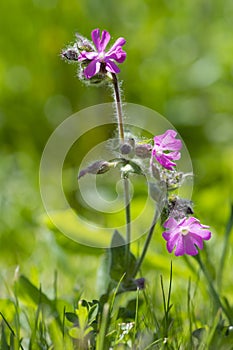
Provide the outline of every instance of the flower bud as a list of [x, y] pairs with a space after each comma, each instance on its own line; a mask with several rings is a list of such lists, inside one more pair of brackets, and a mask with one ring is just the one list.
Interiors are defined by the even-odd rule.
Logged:
[[160, 169], [159, 168], [156, 164], [152, 163], [151, 164], [151, 168], [153, 177], [157, 180], [160, 181], [161, 179]]
[[77, 46], [75, 44], [71, 47], [67, 47], [69, 48], [63, 50], [61, 53], [61, 57], [64, 59], [66, 59], [70, 61], [78, 61], [78, 57], [79, 53]]
[[80, 65], [80, 71], [78, 75], [79, 79], [85, 83], [89, 85], [91, 85], [95, 86], [100, 85], [108, 80], [108, 78], [107, 74], [101, 72], [95, 75], [89, 79], [86, 78], [84, 74], [84, 71], [87, 66], [88, 66], [89, 62], [90, 61], [82, 61]]
[[124, 155], [131, 153], [132, 149], [133, 149], [131, 145], [129, 143], [125, 143], [121, 145], [120, 150], [121, 154], [125, 154]]
[[100, 160], [102, 161], [97, 161], [90, 165], [90, 166], [86, 168], [81, 170], [78, 176], [78, 180], [79, 179], [87, 174], [102, 174], [108, 171], [113, 165], [106, 161]]
[[134, 281], [138, 289], [142, 290], [145, 289], [145, 278], [141, 277], [142, 278], [135, 279]]
[[140, 157], [138, 158], [144, 158], [142, 159], [149, 158], [151, 157], [151, 153], [152, 147], [150, 144], [140, 144], [135, 146], [135, 152], [136, 156]]
[[76, 35], [76, 39], [78, 39], [76, 41], [77, 47], [79, 51], [86, 51], [90, 52], [94, 50], [94, 47], [93, 46], [89, 40], [78, 33], [74, 34]]
[[179, 220], [185, 217], [194, 213], [193, 210], [193, 205], [192, 201], [173, 195], [174, 196], [170, 196], [168, 200], [168, 204], [169, 216], [173, 217], [177, 220]]

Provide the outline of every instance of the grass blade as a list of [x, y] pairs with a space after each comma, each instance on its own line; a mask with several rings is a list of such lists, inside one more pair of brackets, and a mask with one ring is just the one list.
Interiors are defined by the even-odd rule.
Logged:
[[224, 238], [224, 242], [223, 249], [220, 261], [218, 273], [218, 279], [217, 281], [218, 285], [218, 289], [221, 290], [222, 284], [223, 275], [225, 262], [226, 261], [227, 253], [229, 246], [229, 241], [230, 235], [233, 225], [233, 203], [231, 206], [231, 210], [229, 219], [227, 224], [226, 227]]

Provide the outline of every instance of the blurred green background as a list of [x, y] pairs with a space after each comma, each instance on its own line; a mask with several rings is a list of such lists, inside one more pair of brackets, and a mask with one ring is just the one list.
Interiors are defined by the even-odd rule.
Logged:
[[[92, 28], [108, 29], [114, 40], [121, 36], [126, 38], [127, 61], [121, 66], [120, 77], [123, 81], [124, 101], [141, 104], [157, 111], [168, 119], [181, 134], [191, 155], [195, 176], [193, 199], [196, 203], [195, 210], [202, 222], [211, 226], [214, 236], [210, 244], [210, 250], [216, 254], [221, 244], [232, 198], [233, 152], [233, 134], [233, 2], [229, 0], [197, 0], [193, 1], [145, 0], [116, 1], [108, 0], [10, 0], [1, 3], [0, 40], [1, 51], [0, 60], [0, 135], [1, 144], [0, 157], [1, 164], [0, 171], [1, 192], [0, 197], [0, 239], [1, 293], [8, 292], [4, 285], [12, 285], [16, 266], [36, 283], [41, 282], [47, 288], [51, 287], [51, 277], [57, 269], [64, 293], [69, 293], [74, 287], [92, 289], [90, 282], [94, 279], [101, 251], [77, 245], [46, 224], [45, 213], [39, 193], [39, 165], [42, 152], [47, 140], [55, 128], [68, 116], [86, 107], [111, 101], [111, 94], [107, 89], [86, 87], [76, 77], [76, 67], [61, 60], [59, 55], [62, 49], [74, 41], [76, 31], [89, 38]], [[154, 239], [153, 248], [154, 259], [152, 265], [148, 265], [148, 271], [167, 263], [168, 270], [171, 255], [161, 256], [165, 253]], [[182, 259], [176, 259], [175, 264], [182, 265]], [[70, 166], [75, 169], [75, 155]], [[69, 180], [76, 182], [76, 173], [75, 176]]]

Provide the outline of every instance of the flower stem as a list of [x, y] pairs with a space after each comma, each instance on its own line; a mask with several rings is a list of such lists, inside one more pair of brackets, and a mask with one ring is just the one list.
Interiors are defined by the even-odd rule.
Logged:
[[157, 222], [159, 212], [156, 208], [155, 212], [151, 225], [150, 229], [145, 242], [142, 253], [136, 265], [134, 270], [133, 277], [135, 277], [140, 269], [141, 266], [144, 259], [150, 243], [151, 239], [153, 235], [154, 229]]
[[[128, 176], [127, 176], [123, 174], [124, 188], [125, 213], [126, 221], [126, 241], [125, 254], [126, 274], [129, 265], [130, 255], [131, 230], [131, 221], [130, 200], [129, 181]], [[122, 106], [121, 97], [118, 80], [116, 74], [112, 73], [112, 80], [114, 92], [114, 96], [116, 107], [118, 126], [118, 130], [120, 142], [123, 143], [125, 138], [124, 135], [124, 130], [123, 117]]]
[[130, 250], [131, 232], [131, 222], [130, 203], [130, 198], [129, 185], [129, 181], [128, 177], [125, 177], [123, 181], [124, 181], [124, 188], [125, 206], [126, 224], [126, 244], [125, 248], [126, 260], [126, 269], [127, 269], [129, 265], [130, 254]]
[[112, 73], [112, 81], [114, 90], [114, 94], [116, 107], [118, 122], [118, 126], [119, 138], [121, 142], [124, 142], [124, 135], [123, 118], [122, 105], [120, 91], [117, 77], [115, 73]]

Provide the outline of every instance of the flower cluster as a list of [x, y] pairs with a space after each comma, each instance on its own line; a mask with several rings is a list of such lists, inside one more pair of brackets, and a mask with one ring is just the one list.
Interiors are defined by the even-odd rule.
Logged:
[[180, 152], [179, 152], [182, 147], [181, 139], [180, 141], [175, 138], [177, 134], [174, 130], [167, 130], [164, 134], [160, 135], [154, 137], [154, 146], [152, 150], [152, 157], [153, 157], [165, 168], [169, 170], [172, 170], [175, 165], [176, 167], [176, 163], [173, 161], [180, 159]]
[[[198, 252], [197, 248], [202, 249], [204, 240], [210, 240], [211, 234], [207, 226], [202, 225], [193, 215], [193, 211], [191, 202], [174, 195], [169, 197], [169, 192], [179, 188], [188, 174], [176, 171], [176, 161], [180, 159], [181, 155], [182, 142], [177, 138], [177, 132], [174, 130], [168, 130], [160, 135], [154, 136], [153, 144], [141, 142], [136, 142], [134, 138], [130, 135], [129, 139], [125, 139], [124, 134], [122, 118], [121, 112], [120, 114], [121, 121], [117, 124], [121, 126], [121, 138], [124, 142], [120, 144], [119, 149], [120, 157], [109, 161], [101, 160], [96, 162], [84, 169], [79, 174], [79, 179], [87, 174], [101, 174], [109, 170], [113, 167], [119, 166], [124, 177], [130, 173], [135, 173], [139, 175], [146, 175], [133, 157], [140, 158], [146, 164], [145, 159], [150, 159], [149, 166], [149, 171], [153, 180], [153, 184], [149, 183], [151, 196], [158, 204], [159, 209], [164, 206], [165, 218], [163, 225], [165, 229], [162, 235], [167, 242], [167, 249], [170, 254], [175, 248], [175, 255], [178, 256], [186, 254], [195, 256]], [[117, 39], [110, 49], [106, 49], [111, 37], [109, 33], [104, 29], [101, 34], [99, 29], [94, 29], [91, 34], [92, 38], [92, 42], [78, 34], [76, 43], [62, 52], [62, 57], [70, 61], [74, 61], [79, 63], [81, 68], [81, 73], [80, 77], [96, 83], [104, 81], [109, 76], [112, 83], [120, 71], [117, 63], [123, 63], [126, 58], [126, 53], [122, 48], [127, 41], [121, 37]], [[117, 104], [120, 101], [119, 96], [120, 94], [119, 89], [115, 95], [118, 96]], [[119, 87], [115, 84], [115, 89]]]
[[122, 38], [117, 39], [116, 41], [107, 53], [105, 50], [109, 42], [111, 37], [109, 33], [104, 30], [101, 37], [99, 28], [92, 31], [92, 39], [95, 46], [96, 50], [90, 52], [88, 51], [82, 51], [78, 57], [78, 61], [87, 61], [88, 63], [87, 67], [84, 70], [84, 74], [87, 79], [89, 79], [101, 71], [102, 73], [108, 72], [115, 73], [119, 73], [120, 71], [119, 67], [116, 65], [114, 61], [119, 63], [123, 63], [126, 58], [126, 53], [122, 50], [122, 46], [125, 44], [126, 40]]
[[[208, 229], [209, 227], [201, 224], [197, 218], [188, 216], [193, 213], [190, 201], [176, 197], [175, 198], [171, 197], [167, 202], [169, 209], [169, 217], [163, 224], [165, 231], [162, 235], [167, 242], [167, 249], [170, 254], [175, 247], [175, 255], [178, 256], [186, 254], [189, 255], [195, 255], [199, 253], [196, 247], [203, 250], [203, 240], [209, 240], [211, 237], [211, 233]], [[180, 151], [182, 147], [182, 141], [175, 138], [177, 134], [174, 130], [167, 130], [164, 134], [154, 137], [154, 146], [152, 150], [152, 156], [167, 170], [173, 170], [176, 165], [174, 161], [180, 159]], [[166, 177], [169, 177], [169, 172], [166, 172]], [[172, 208], [170, 207], [172, 202]]]
[[93, 43], [89, 42], [88, 39], [84, 38], [77, 33], [77, 42], [73, 46], [63, 50], [61, 56], [66, 59], [70, 61], [78, 61], [81, 65], [81, 78], [85, 77], [85, 79], [89, 80], [95, 76], [99, 74], [100, 81], [105, 79], [108, 73], [118, 74], [120, 70], [116, 63], [123, 63], [126, 58], [126, 52], [122, 50], [122, 46], [127, 42], [123, 37], [117, 39], [110, 49], [106, 51], [106, 48], [109, 42], [111, 37], [109, 33], [104, 29], [101, 35], [99, 29], [94, 29], [91, 34]]

